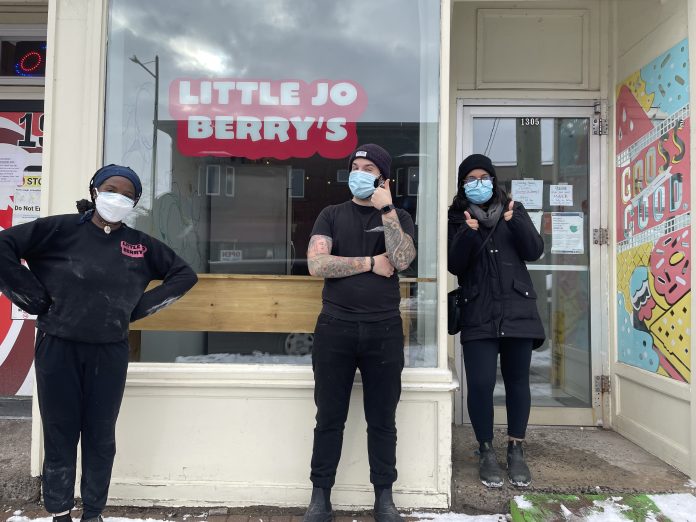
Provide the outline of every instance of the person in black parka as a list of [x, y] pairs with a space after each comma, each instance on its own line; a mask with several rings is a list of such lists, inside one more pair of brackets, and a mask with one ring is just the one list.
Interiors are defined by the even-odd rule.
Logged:
[[448, 213], [448, 271], [457, 276], [462, 298], [461, 341], [467, 384], [467, 401], [468, 411], [479, 446], [479, 472], [482, 483], [490, 487], [502, 487], [503, 480], [493, 447], [493, 394], [496, 380], [497, 358], [500, 353], [502, 375], [505, 386], [509, 441], [507, 451], [508, 479], [516, 486], [527, 486], [531, 481], [531, 474], [526, 464], [522, 447], [531, 406], [529, 375], [532, 350], [541, 346], [545, 338], [544, 329], [536, 307], [536, 294], [525, 263], [540, 258], [544, 250], [544, 242], [521, 203], [510, 200], [503, 189], [496, 182], [496, 172], [491, 160], [484, 155], [472, 154], [461, 163], [458, 170], [458, 189]]
[[[43, 499], [46, 510], [53, 515], [53, 522], [72, 522], [70, 512], [73, 507], [78, 441], [81, 441], [81, 494], [83, 505], [82, 522], [102, 522], [102, 512], [106, 503], [116, 449], [115, 427], [124, 391], [129, 357], [128, 331], [130, 323], [154, 313], [171, 304], [186, 293], [197, 281], [196, 272], [170, 248], [151, 236], [129, 227], [121, 221], [131, 213], [142, 193], [142, 184], [135, 172], [125, 166], [107, 165], [96, 172], [89, 183], [90, 199], [77, 202], [80, 213], [44, 217], [0, 231], [0, 291], [25, 312], [38, 315], [35, 349], [35, 366], [38, 401], [43, 431], [44, 453], [42, 477]], [[162, 280], [161, 284], [146, 290], [152, 280]]]

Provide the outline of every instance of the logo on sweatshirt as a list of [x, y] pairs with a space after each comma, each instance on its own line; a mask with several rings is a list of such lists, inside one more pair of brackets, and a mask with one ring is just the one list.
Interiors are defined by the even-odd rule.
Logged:
[[130, 244], [125, 241], [121, 241], [121, 250], [123, 255], [134, 258], [143, 258], [148, 248], [141, 244]]

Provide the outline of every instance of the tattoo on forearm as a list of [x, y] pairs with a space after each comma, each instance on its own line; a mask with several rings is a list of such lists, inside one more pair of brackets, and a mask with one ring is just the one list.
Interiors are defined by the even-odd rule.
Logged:
[[315, 235], [310, 238], [307, 254], [308, 266], [311, 275], [327, 278], [336, 278], [345, 277], [365, 272], [365, 257], [344, 257], [331, 255], [332, 239], [327, 236]]
[[397, 214], [393, 211], [392, 215], [387, 215], [383, 216], [383, 220], [386, 249], [390, 261], [399, 272], [407, 269], [415, 257], [416, 253], [415, 246], [411, 237], [402, 230]]

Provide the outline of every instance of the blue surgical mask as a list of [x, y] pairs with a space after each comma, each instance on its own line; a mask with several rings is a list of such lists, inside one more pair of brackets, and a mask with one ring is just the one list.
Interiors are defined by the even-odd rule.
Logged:
[[369, 199], [376, 190], [375, 183], [376, 179], [375, 176], [367, 172], [356, 170], [350, 173], [348, 182], [350, 190], [354, 196], [360, 199]]
[[469, 201], [475, 204], [483, 204], [491, 199], [493, 192], [493, 184], [492, 180], [479, 180], [475, 182], [465, 184], [464, 187], [466, 196]]

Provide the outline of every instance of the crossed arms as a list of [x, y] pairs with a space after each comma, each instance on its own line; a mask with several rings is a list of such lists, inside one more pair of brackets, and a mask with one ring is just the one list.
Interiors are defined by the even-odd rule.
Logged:
[[[311, 275], [327, 278], [340, 278], [371, 271], [371, 265], [370, 256], [346, 257], [331, 255], [332, 243], [332, 238], [324, 235], [313, 235], [310, 239], [307, 255], [309, 271]], [[396, 211], [393, 211], [383, 217], [386, 253], [375, 257], [375, 272], [385, 276], [390, 275], [380, 273], [380, 265], [383, 261], [377, 258], [385, 257], [384, 262], [389, 262], [396, 271], [403, 271], [409, 266], [415, 257], [416, 251], [412, 238], [402, 230]]]

